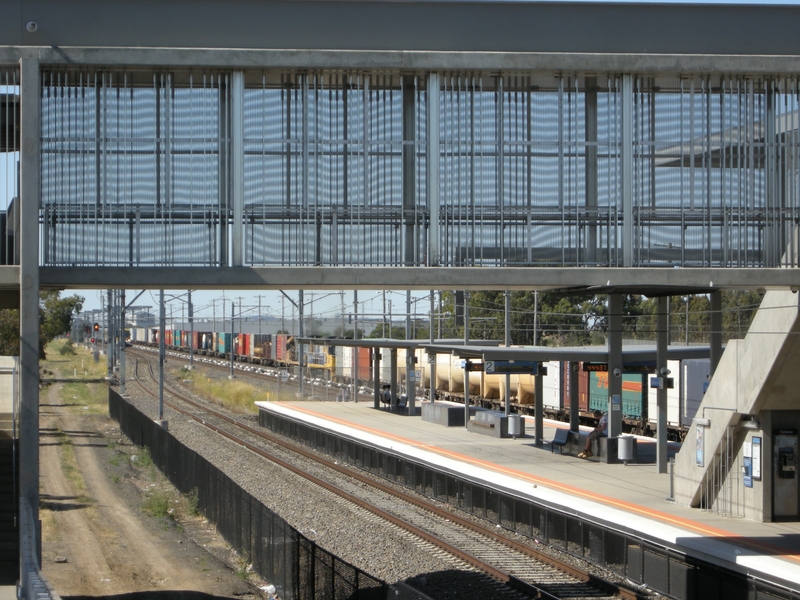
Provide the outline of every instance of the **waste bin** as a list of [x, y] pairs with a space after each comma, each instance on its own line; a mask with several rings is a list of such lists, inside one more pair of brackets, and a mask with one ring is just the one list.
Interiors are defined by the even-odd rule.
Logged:
[[626, 463], [631, 460], [633, 460], [633, 447], [634, 437], [629, 435], [627, 435], [618, 437], [618, 459]]
[[508, 434], [514, 438], [514, 439], [518, 436], [522, 435], [522, 425], [521, 416], [518, 414], [508, 414]]

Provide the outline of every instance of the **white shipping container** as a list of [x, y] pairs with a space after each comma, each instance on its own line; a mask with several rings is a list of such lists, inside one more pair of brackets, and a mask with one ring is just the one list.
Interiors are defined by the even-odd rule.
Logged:
[[547, 374], [543, 379], [543, 405], [544, 409], [552, 408], [558, 410], [561, 408], [562, 401], [561, 370], [561, 362], [557, 361], [548, 361], [541, 364], [547, 369]]
[[[671, 427], [688, 427], [691, 423], [702, 400], [706, 384], [710, 379], [710, 359], [687, 359], [682, 361], [670, 360], [667, 367], [670, 371], [669, 377], [673, 378], [675, 387], [667, 390], [667, 424]], [[656, 428], [658, 421], [657, 398], [657, 389], [649, 387], [651, 378], [658, 376], [654, 374], [647, 377], [648, 391], [648, 418], [652, 428]]]
[[690, 426], [701, 404], [710, 379], [710, 359], [692, 359], [688, 360], [684, 360], [682, 366], [682, 377], [683, 409], [681, 416], [681, 422], [683, 426]]

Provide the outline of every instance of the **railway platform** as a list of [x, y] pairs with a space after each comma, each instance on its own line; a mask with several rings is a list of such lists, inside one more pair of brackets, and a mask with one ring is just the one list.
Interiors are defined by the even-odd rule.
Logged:
[[[373, 408], [372, 402], [299, 402], [258, 402], [260, 409], [345, 437], [395, 452], [417, 461], [462, 474], [466, 477], [581, 517], [602, 526], [655, 543], [690, 557], [798, 592], [800, 588], [800, 522], [761, 523], [744, 517], [727, 517], [679, 505], [670, 500], [670, 475], [658, 473], [654, 457], [655, 441], [650, 438], [637, 438], [639, 463], [607, 464], [552, 452], [549, 442], [566, 423], [545, 420], [544, 445], [536, 447], [531, 435], [515, 438], [497, 438], [473, 434], [462, 427], [447, 427]], [[670, 456], [679, 449], [678, 443], [670, 443]], [[533, 430], [532, 417], [527, 425]]]

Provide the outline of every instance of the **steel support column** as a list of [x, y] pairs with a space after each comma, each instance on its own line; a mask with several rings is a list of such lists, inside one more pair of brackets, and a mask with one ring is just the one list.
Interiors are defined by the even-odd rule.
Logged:
[[621, 130], [621, 213], [622, 221], [621, 240], [622, 260], [622, 267], [632, 267], [634, 256], [633, 199], [633, 78], [631, 74], [623, 74], [622, 79], [621, 120], [620, 126]]
[[[510, 322], [511, 302], [511, 292], [507, 289], [504, 293], [505, 307], [505, 313], [504, 317], [505, 323], [504, 344], [506, 348], [511, 346]], [[505, 373], [505, 383], [504, 413], [507, 417], [510, 413], [510, 381], [511, 377], [510, 373]]]
[[535, 377], [534, 391], [535, 397], [534, 436], [534, 446], [543, 446], [543, 388], [544, 376], [540, 373], [543, 368], [540, 362], [538, 366], [540, 372]]
[[569, 413], [570, 431], [578, 432], [580, 423], [579, 392], [579, 370], [580, 364], [577, 362], [569, 362], [569, 405], [570, 409]]
[[404, 242], [404, 265], [409, 266], [415, 265], [415, 252], [417, 245], [415, 238], [416, 178], [416, 96], [415, 76], [404, 76], [402, 82], [402, 133], [403, 137], [402, 156], [402, 190]]
[[620, 294], [610, 294], [609, 302], [608, 350], [609, 354], [608, 367], [608, 391], [609, 395], [608, 408], [608, 437], [618, 437], [622, 431], [622, 405], [621, 401], [622, 389], [622, 373], [623, 369], [622, 352], [622, 299]]
[[20, 375], [19, 379], [20, 401], [20, 426], [19, 433], [20, 463], [19, 480], [21, 497], [26, 499], [32, 511], [33, 520], [38, 529], [35, 542], [37, 558], [41, 564], [41, 536], [39, 516], [39, 242], [40, 168], [41, 154], [40, 123], [41, 104], [39, 60], [35, 58], [23, 58], [20, 62], [20, 194], [20, 330]]
[[592, 266], [597, 264], [598, 223], [597, 219], [598, 195], [598, 152], [597, 143], [598, 139], [597, 90], [597, 77], [587, 77], [584, 84], [585, 88], [585, 137], [586, 141], [585, 154], [585, 204], [590, 224], [586, 230], [584, 262]]
[[[667, 364], [667, 355], [669, 335], [668, 327], [669, 321], [669, 296], [662, 296], [657, 299], [657, 322], [656, 347], [657, 353], [656, 362], [657, 376], [665, 383]], [[667, 390], [666, 385], [660, 385], [656, 392], [657, 402], [657, 467], [658, 473], [667, 473], [668, 467], [667, 436]]]
[[382, 355], [379, 347], [372, 348], [373, 358], [373, 379], [374, 383], [373, 388], [373, 406], [376, 410], [380, 408], [380, 402], [382, 391], [380, 377], [380, 371]]
[[398, 400], [397, 361], [397, 348], [390, 348], [390, 399], [391, 397], [390, 406], [390, 410], [394, 411], [395, 407], [397, 406]]
[[120, 393], [122, 396], [126, 396], [126, 355], [125, 351], [126, 345], [125, 327], [126, 315], [126, 295], [124, 289], [120, 291], [120, 366], [119, 371]]
[[712, 377], [719, 363], [722, 353], [722, 302], [721, 291], [717, 291], [710, 294], [710, 373]]
[[439, 194], [440, 164], [439, 158], [440, 152], [440, 134], [439, 130], [440, 112], [439, 93], [440, 85], [438, 73], [429, 73], [427, 84], [427, 135], [428, 139], [427, 150], [427, 183], [429, 214], [428, 254], [427, 266], [439, 266], [441, 258], [439, 252], [440, 245], [439, 216], [440, 198]]
[[232, 266], [244, 266], [244, 128], [244, 73], [240, 71], [234, 71], [231, 76], [230, 95], [230, 141], [231, 155], [230, 159], [231, 181], [232, 225], [231, 229], [232, 245]]

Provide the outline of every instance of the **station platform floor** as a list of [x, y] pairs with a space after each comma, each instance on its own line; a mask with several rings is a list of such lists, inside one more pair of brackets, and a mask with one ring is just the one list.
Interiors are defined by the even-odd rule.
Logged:
[[[558, 428], [568, 424], [545, 420], [543, 446], [534, 446], [532, 417], [526, 419], [526, 436], [517, 438], [496, 438], [467, 431], [465, 427], [448, 427], [374, 408], [372, 402], [298, 402], [257, 402], [261, 409], [276, 412], [316, 426], [462, 473], [553, 506], [562, 506], [568, 511], [723, 567], [800, 590], [800, 522], [763, 523], [745, 518], [724, 517], [670, 502], [669, 474], [658, 474], [655, 461], [624, 464], [607, 464], [552, 452], [549, 443]], [[640, 457], [655, 456], [655, 440], [639, 437], [637, 443]], [[678, 450], [678, 444], [671, 443], [671, 452]]]

